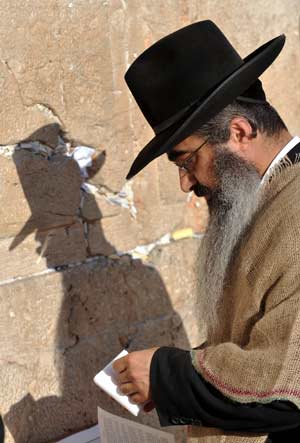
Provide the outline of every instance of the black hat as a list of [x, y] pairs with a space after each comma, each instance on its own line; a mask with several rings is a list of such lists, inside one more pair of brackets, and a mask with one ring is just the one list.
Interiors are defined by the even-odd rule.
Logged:
[[285, 42], [285, 36], [281, 35], [271, 40], [258, 48], [243, 60], [224, 35], [212, 21], [206, 20], [185, 27], [163, 38], [144, 51], [133, 63], [125, 74], [125, 79], [136, 101], [147, 120], [155, 132], [155, 137], [143, 148], [134, 161], [126, 178], [130, 179], [155, 158], [169, 151], [239, 96], [256, 82], [258, 78], [270, 65], [279, 54]]

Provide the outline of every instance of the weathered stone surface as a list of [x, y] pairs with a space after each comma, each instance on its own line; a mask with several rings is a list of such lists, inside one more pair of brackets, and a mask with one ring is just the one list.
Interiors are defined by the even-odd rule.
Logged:
[[56, 340], [57, 320], [61, 314], [61, 326], [63, 333], [64, 340], [61, 346], [67, 346], [74, 343], [74, 337], [70, 336], [68, 330], [68, 311], [61, 312], [62, 304], [64, 297], [64, 286], [62, 282], [60, 273], [51, 273], [42, 276], [18, 281], [14, 283], [0, 286], [0, 301], [1, 305], [0, 320], [1, 337], [0, 352], [1, 358], [7, 358], [13, 356], [17, 358], [19, 354], [24, 354], [29, 353], [34, 350], [38, 352], [56, 346]]
[[174, 309], [180, 315], [188, 342], [191, 347], [195, 347], [202, 343], [205, 338], [205, 319], [196, 318], [195, 313], [195, 305], [197, 293], [196, 290], [196, 280], [198, 277], [196, 266], [197, 251], [201, 246], [201, 239], [196, 239], [192, 238], [176, 242], [172, 242], [169, 246], [156, 247], [150, 255], [149, 259], [155, 266], [162, 278]]
[[[56, 1], [51, 1], [46, 5], [42, 0], [38, 0], [33, 10], [31, 2], [24, 2], [21, 8], [13, 3], [9, 7], [1, 4], [0, 36], [5, 40], [1, 58], [8, 63], [16, 79], [23, 101], [27, 107], [38, 110], [43, 117], [55, 117], [68, 131], [72, 139], [81, 140], [86, 144], [110, 148], [109, 163], [117, 153], [119, 163], [112, 168], [108, 167], [106, 173], [110, 175], [114, 171], [113, 181], [123, 173], [126, 156], [124, 149], [130, 149], [130, 137], [127, 131], [129, 123], [126, 113], [128, 109], [128, 96], [125, 92], [123, 76], [126, 63], [124, 51], [120, 52], [120, 42], [124, 40], [124, 32], [126, 33], [126, 13], [121, 4], [101, 4], [98, 0], [89, 2], [89, 8], [84, 4], [76, 2], [62, 1], [58, 7]], [[7, 127], [2, 136], [4, 141], [14, 139], [14, 131], [10, 132]], [[12, 21], [15, 25], [10, 28], [5, 24]], [[10, 44], [13, 36], [14, 45]]]
[[86, 226], [87, 231], [88, 253], [89, 256], [103, 255], [108, 256], [117, 252], [113, 245], [109, 243], [103, 233], [102, 225], [100, 221], [97, 221], [93, 223], [88, 223]]
[[2, 185], [2, 191], [0, 195], [0, 237], [9, 237], [17, 235], [25, 237], [37, 229], [47, 229], [74, 224], [77, 219], [77, 214], [80, 202], [80, 186], [82, 181], [77, 164], [70, 158], [59, 155], [48, 158], [23, 150], [17, 150], [11, 160], [0, 156], [0, 173]]
[[98, 225], [98, 229], [102, 229], [105, 238], [116, 250], [121, 251], [128, 251], [134, 248], [138, 244], [144, 244], [140, 238], [141, 230], [136, 222], [132, 217], [127, 209], [122, 208], [119, 214], [110, 218], [103, 218]]
[[[144, 227], [139, 233], [139, 242], [142, 244], [146, 244], [151, 243], [155, 239], [159, 238], [166, 233], [183, 226], [184, 210], [184, 204], [177, 202], [166, 204], [160, 201], [160, 194], [159, 183], [156, 177], [153, 181], [153, 176], [150, 169], [147, 169], [141, 178], [136, 179], [133, 186], [137, 211], [137, 216], [136, 223]], [[178, 184], [174, 189], [174, 193], [179, 192], [177, 188]]]
[[[38, 106], [33, 106], [27, 105], [24, 101], [17, 78], [8, 60], [3, 59], [1, 55], [0, 68], [0, 131], [1, 137], [0, 144], [8, 144], [15, 143], [26, 138], [35, 130], [40, 127], [57, 121], [54, 115], [43, 113]], [[1, 11], [2, 14], [2, 5], [0, 5]]]
[[78, 262], [85, 260], [88, 254], [86, 240], [84, 234], [82, 223], [76, 223], [67, 227], [63, 227], [44, 231], [37, 231], [33, 234], [28, 234], [25, 238], [18, 236], [14, 238], [0, 239], [0, 281], [6, 281], [14, 278], [28, 276], [46, 270], [46, 269]]
[[[156, 270], [128, 257], [117, 260], [103, 259], [59, 273], [52, 273], [2, 286], [0, 294], [1, 311], [0, 320], [2, 341], [0, 350], [1, 360], [0, 370], [2, 386], [9, 385], [2, 397], [2, 409], [7, 427], [16, 442], [45, 443], [74, 431], [95, 423], [97, 404], [129, 418], [128, 414], [93, 384], [93, 376], [125, 346], [130, 350], [141, 349], [152, 346], [173, 345], [188, 347], [183, 324], [178, 314], [174, 311], [164, 284]], [[138, 419], [157, 426], [157, 419], [153, 414]], [[17, 383], [10, 383], [12, 374], [18, 377]]]
[[2, 185], [2, 191], [0, 195], [0, 279], [5, 280], [38, 272], [47, 268], [82, 261], [87, 257], [87, 245], [82, 224], [79, 220], [78, 213], [80, 202], [80, 186], [82, 182], [77, 164], [70, 158], [59, 155], [55, 155], [49, 159], [44, 156], [25, 150], [16, 150], [11, 159], [0, 156], [0, 173]]
[[115, 205], [108, 202], [104, 195], [98, 194], [92, 194], [84, 193], [82, 199], [82, 205], [80, 210], [81, 216], [85, 221], [92, 222], [104, 218], [108, 217], [112, 217], [119, 214], [121, 210], [121, 208]]
[[36, 260], [42, 259], [46, 262], [46, 266], [51, 268], [79, 262], [85, 260], [88, 254], [87, 249], [87, 245], [84, 233], [84, 229], [82, 223], [78, 222], [68, 227], [55, 229], [47, 231], [38, 231], [36, 234], [36, 239], [40, 246], [36, 249], [40, 257]]
[[70, 329], [74, 335], [92, 336], [106, 330], [114, 327], [118, 330], [126, 329], [132, 324], [143, 322], [149, 319], [160, 318], [170, 313], [171, 307], [168, 295], [165, 289], [164, 284], [156, 270], [152, 267], [146, 266], [138, 260], [131, 260], [128, 256], [118, 260], [102, 260], [102, 267], [95, 263], [81, 268], [81, 273], [74, 267], [65, 277], [66, 284], [72, 286], [69, 292], [72, 302], [72, 314], [70, 318]]

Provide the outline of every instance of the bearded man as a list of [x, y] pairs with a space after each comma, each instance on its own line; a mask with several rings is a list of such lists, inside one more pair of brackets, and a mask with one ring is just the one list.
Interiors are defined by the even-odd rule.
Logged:
[[203, 21], [188, 26], [160, 40], [138, 57], [126, 73], [125, 79], [143, 113], [155, 132], [155, 136], [135, 159], [128, 176], [132, 177], [151, 161], [164, 153], [178, 166], [181, 189], [206, 198], [210, 214], [209, 226], [203, 241], [198, 259], [199, 277], [199, 298], [197, 306], [199, 318], [206, 320], [207, 340], [196, 349], [188, 351], [170, 347], [154, 348], [132, 353], [114, 363], [121, 391], [137, 403], [148, 402], [145, 411], [155, 407], [162, 425], [183, 424], [196, 425], [199, 442], [267, 442], [297, 441], [297, 428], [300, 424], [300, 273], [300, 206], [298, 195], [300, 184], [300, 139], [291, 135], [275, 109], [268, 103], [259, 77], [280, 53], [286, 39], [282, 35], [266, 43], [243, 60], [215, 24], [210, 21]]

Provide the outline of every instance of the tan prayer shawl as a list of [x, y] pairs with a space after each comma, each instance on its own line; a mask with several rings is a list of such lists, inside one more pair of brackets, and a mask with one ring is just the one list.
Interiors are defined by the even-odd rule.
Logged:
[[[263, 197], [260, 208], [234, 256], [230, 269], [220, 311], [220, 329], [205, 348], [192, 352], [193, 363], [198, 372], [229, 399], [242, 403], [258, 402], [267, 403], [277, 400], [289, 400], [300, 409], [300, 164], [288, 167], [274, 177], [263, 191]], [[233, 435], [220, 430], [192, 427], [198, 439], [191, 438], [190, 442], [213, 443], [264, 443], [268, 437], [248, 434]]]

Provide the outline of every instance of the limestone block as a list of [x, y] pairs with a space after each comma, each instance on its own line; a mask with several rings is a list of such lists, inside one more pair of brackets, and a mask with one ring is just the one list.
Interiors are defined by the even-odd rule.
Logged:
[[45, 271], [46, 269], [78, 262], [85, 260], [88, 254], [86, 240], [84, 234], [82, 223], [76, 223], [67, 227], [56, 228], [45, 231], [37, 231], [33, 234], [29, 234], [25, 239], [18, 236], [13, 239], [9, 238], [0, 239], [0, 281], [7, 281], [19, 277], [29, 276], [33, 274]]
[[[178, 173], [175, 166], [168, 161], [166, 156], [162, 156], [154, 165], [150, 165], [141, 175], [133, 179], [134, 202], [137, 210], [137, 216], [135, 220], [131, 220], [130, 228], [143, 226], [143, 230], [139, 229], [138, 236], [138, 244], [148, 244], [158, 239], [165, 234], [181, 228], [188, 227], [193, 228], [195, 232], [203, 232], [207, 224], [207, 209], [204, 199], [193, 197], [181, 191], [178, 178]], [[122, 237], [125, 235], [125, 229], [123, 227], [124, 233]]]
[[201, 239], [192, 238], [179, 241], [173, 242], [167, 246], [158, 247], [153, 250], [149, 258], [150, 263], [153, 263], [161, 276], [163, 280], [170, 298], [173, 307], [182, 320], [184, 330], [191, 347], [197, 346], [205, 340], [205, 318], [196, 318], [195, 311], [195, 305], [197, 297], [197, 278], [199, 278], [197, 271], [196, 264], [197, 251], [201, 246]]
[[0, 286], [0, 302], [1, 306], [0, 315], [0, 328], [2, 340], [0, 346], [0, 352], [1, 358], [11, 358], [16, 361], [18, 355], [34, 351], [38, 353], [42, 350], [52, 348], [56, 346], [56, 340], [57, 320], [61, 315], [61, 326], [64, 339], [61, 344], [62, 347], [74, 344], [75, 338], [69, 334], [69, 328], [68, 319], [69, 313], [66, 308], [62, 314], [61, 311], [65, 288], [60, 273], [51, 273], [38, 277], [25, 279], [8, 284]]
[[134, 191], [135, 205], [137, 209], [137, 224], [143, 226], [143, 228], [139, 234], [139, 242], [142, 244], [147, 244], [159, 238], [166, 233], [183, 226], [183, 204], [178, 202], [166, 204], [160, 201], [160, 191], [157, 171], [153, 172], [149, 167], [141, 176], [134, 179], [133, 189]]
[[131, 217], [129, 210], [122, 208], [118, 215], [108, 218], [103, 218], [98, 224], [98, 230], [102, 230], [105, 238], [116, 250], [125, 252], [135, 248], [137, 244], [141, 244], [141, 234], [142, 230], [136, 220]]
[[42, 259], [46, 262], [47, 266], [51, 268], [59, 266], [64, 266], [68, 264], [80, 262], [85, 260], [87, 256], [87, 246], [84, 233], [84, 229], [82, 223], [78, 222], [68, 227], [55, 229], [47, 231], [38, 231], [36, 234], [36, 239], [41, 245], [37, 248], [37, 252]]
[[[27, 106], [24, 102], [17, 78], [10, 65], [9, 61], [1, 57], [0, 68], [0, 132], [1, 136], [0, 140], [0, 144], [13, 144], [28, 137], [36, 129], [47, 124], [57, 121], [53, 115], [41, 113], [39, 108], [35, 106]], [[1, 10], [2, 13], [2, 6], [0, 6]]]
[[65, 276], [65, 285], [72, 286], [69, 292], [72, 302], [72, 310], [70, 318], [70, 329], [75, 336], [92, 336], [106, 330], [114, 327], [119, 330], [132, 324], [142, 322], [152, 318], [160, 317], [169, 314], [172, 309], [167, 292], [165, 290], [163, 282], [155, 269], [144, 265], [139, 261], [124, 257], [120, 260], [101, 260], [102, 266], [92, 263], [82, 267], [79, 273], [77, 268], [71, 269]]
[[81, 208], [80, 212], [81, 216], [85, 221], [92, 222], [107, 217], [112, 217], [119, 214], [121, 209], [119, 206], [109, 203], [105, 197], [105, 196], [98, 193], [94, 194], [84, 193], [82, 199]]
[[[109, 180], [112, 188], [116, 189], [120, 188], [120, 175], [124, 181], [124, 170], [129, 163], [128, 154], [131, 150], [131, 141], [127, 129], [129, 125], [128, 111], [129, 103], [123, 78], [126, 65], [126, 52], [127, 14], [121, 3], [110, 3], [103, 5], [96, 1], [90, 2], [88, 8], [83, 3], [63, 1], [58, 8], [56, 1], [51, 1], [46, 4], [42, 0], [38, 0], [33, 12], [31, 3], [24, 3], [19, 10], [14, 2], [9, 7], [1, 5], [0, 35], [3, 40], [3, 49], [0, 55], [8, 63], [17, 83], [24, 103], [28, 109], [33, 109], [43, 117], [51, 118], [59, 122], [68, 132], [71, 138], [102, 149], [106, 148], [109, 152], [107, 166], [104, 172], [105, 182]], [[13, 136], [8, 125], [2, 135], [10, 140]], [[13, 19], [15, 25], [9, 28], [5, 25]], [[14, 34], [14, 45], [10, 43]], [[15, 125], [20, 127], [18, 118]], [[22, 18], [27, 17], [26, 23]]]
[[145, 323], [133, 324], [129, 327], [127, 334], [121, 336], [121, 338], [127, 345], [130, 351], [155, 347], [168, 346], [174, 346], [186, 349], [190, 349], [182, 319], [176, 311], [170, 311], [170, 314], [148, 320]]
[[116, 251], [112, 244], [109, 243], [104, 235], [102, 225], [100, 221], [97, 221], [93, 223], [88, 223], [86, 228], [87, 230], [88, 252], [88, 256], [102, 255], [109, 256], [115, 253]]
[[0, 198], [0, 206], [1, 210], [0, 227], [1, 237], [8, 237], [16, 234], [25, 237], [36, 229], [48, 229], [56, 227], [72, 225], [77, 219], [77, 213], [80, 202], [80, 186], [82, 181], [77, 164], [70, 158], [58, 155], [49, 159], [25, 150], [15, 151], [12, 160], [0, 157], [0, 173], [3, 186]]
[[1, 213], [0, 221], [1, 237], [10, 236], [16, 234], [24, 225], [27, 220], [30, 219], [31, 213], [30, 208], [19, 180], [19, 177], [13, 161], [4, 157], [0, 156], [0, 172], [2, 192], [0, 194], [0, 215]]

